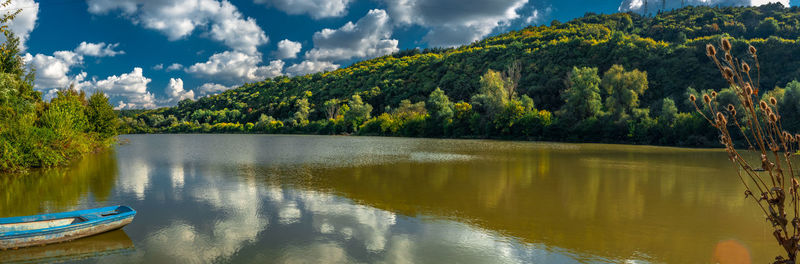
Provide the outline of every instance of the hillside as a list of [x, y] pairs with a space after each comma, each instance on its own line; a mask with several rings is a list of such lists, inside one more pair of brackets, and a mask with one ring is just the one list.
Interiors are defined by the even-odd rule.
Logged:
[[[123, 118], [133, 133], [170, 132], [299, 133], [388, 135], [444, 137], [508, 138], [592, 142], [611, 142], [674, 145], [715, 145], [715, 134], [686, 99], [690, 93], [700, 96], [702, 90], [714, 89], [723, 97], [726, 83], [705, 53], [705, 45], [729, 37], [735, 56], [746, 57], [749, 44], [759, 49], [761, 92], [766, 92], [776, 87], [789, 87], [771, 93], [784, 105], [798, 105], [800, 83], [791, 82], [800, 76], [800, 53], [796, 40], [800, 35], [800, 9], [771, 4], [758, 7], [735, 7], [727, 8], [689, 7], [648, 17], [627, 13], [607, 15], [589, 14], [565, 23], [554, 21], [548, 26], [533, 26], [488, 38], [472, 44], [450, 49], [409, 50], [357, 63], [339, 70], [290, 78], [281, 77], [250, 84], [216, 95], [179, 103], [176, 107], [158, 109]], [[797, 106], [782, 114], [789, 120], [800, 115], [791, 111]], [[796, 129], [800, 127], [788, 123], [787, 128]]]

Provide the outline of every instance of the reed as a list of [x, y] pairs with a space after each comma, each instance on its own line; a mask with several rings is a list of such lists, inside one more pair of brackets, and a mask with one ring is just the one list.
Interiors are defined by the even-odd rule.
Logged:
[[[760, 72], [757, 50], [753, 45], [748, 47], [749, 63], [731, 55], [732, 46], [729, 40], [723, 38], [719, 45], [721, 55], [711, 43], [706, 46], [706, 54], [714, 62], [720, 73], [737, 95], [738, 105], [730, 105], [718, 108], [715, 91], [711, 95], [703, 94], [701, 103], [708, 107], [700, 107], [694, 95], [689, 98], [696, 109], [709, 123], [719, 131], [719, 139], [725, 148], [729, 158], [736, 167], [738, 176], [745, 189], [745, 199], [750, 199], [760, 208], [773, 230], [773, 236], [786, 253], [776, 257], [774, 263], [796, 263], [800, 239], [800, 223], [798, 202], [800, 183], [795, 175], [793, 161], [800, 148], [800, 134], [792, 134], [783, 130], [777, 102], [773, 96], [766, 101], [758, 99]], [[729, 127], [737, 136], [736, 141], [748, 149], [737, 149]], [[751, 76], [751, 62], [757, 71], [755, 80]], [[745, 154], [752, 151], [755, 155]], [[740, 115], [736, 117], [738, 108]]]

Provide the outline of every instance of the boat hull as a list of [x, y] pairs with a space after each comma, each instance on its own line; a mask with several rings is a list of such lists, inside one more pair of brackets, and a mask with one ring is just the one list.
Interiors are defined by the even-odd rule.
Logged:
[[60, 226], [37, 229], [25, 230], [17, 230], [5, 232], [0, 232], [0, 249], [4, 250], [63, 242], [94, 235], [114, 230], [119, 229], [131, 223], [135, 215], [136, 211], [124, 206], [118, 207], [110, 207], [64, 213], [45, 215], [0, 219], [0, 228], [5, 224], [48, 221], [66, 218], [76, 218], [82, 220], [76, 223]]

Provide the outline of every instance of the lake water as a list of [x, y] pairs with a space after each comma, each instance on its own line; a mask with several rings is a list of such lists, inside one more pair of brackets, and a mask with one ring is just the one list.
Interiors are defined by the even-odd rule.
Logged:
[[0, 218], [117, 205], [129, 205], [138, 211], [134, 222], [122, 230], [62, 244], [0, 252], [0, 261], [118, 263], [266, 263], [710, 263], [716, 243], [733, 239], [748, 248], [755, 262], [769, 262], [779, 252], [763, 217], [751, 199], [746, 201], [732, 165], [723, 151], [640, 146], [367, 137], [272, 135], [124, 135], [130, 143], [118, 146], [113, 151], [92, 155], [67, 168], [31, 172], [25, 175], [0, 175]]

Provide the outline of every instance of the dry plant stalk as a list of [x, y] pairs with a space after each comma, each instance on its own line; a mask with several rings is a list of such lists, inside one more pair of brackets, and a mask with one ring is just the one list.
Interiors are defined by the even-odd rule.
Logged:
[[[792, 157], [800, 148], [800, 134], [791, 134], [783, 130], [776, 100], [773, 96], [768, 102], [758, 99], [760, 71], [756, 47], [749, 46], [748, 51], [758, 72], [756, 82], [751, 76], [751, 68], [749, 64], [731, 55], [732, 46], [729, 40], [722, 39], [719, 46], [723, 54], [718, 54], [716, 48], [709, 43], [706, 47], [706, 53], [713, 61], [738, 98], [738, 106], [729, 105], [720, 110], [716, 98], [716, 92], [702, 95], [702, 103], [708, 108], [701, 110], [694, 95], [689, 98], [697, 110], [720, 134], [720, 141], [724, 146], [731, 160], [737, 167], [737, 173], [745, 189], [745, 199], [750, 198], [759, 206], [774, 230], [773, 234], [779, 245], [785, 250], [786, 256], [777, 256], [774, 263], [796, 263], [800, 237], [800, 220], [798, 216], [798, 190], [800, 184], [793, 170]], [[729, 128], [735, 127], [735, 132], [743, 138], [749, 151], [759, 154], [760, 159], [749, 158], [755, 162], [754, 166], [735, 147]], [[737, 109], [741, 110], [740, 117], [737, 117]], [[792, 216], [787, 216], [787, 209]]]

